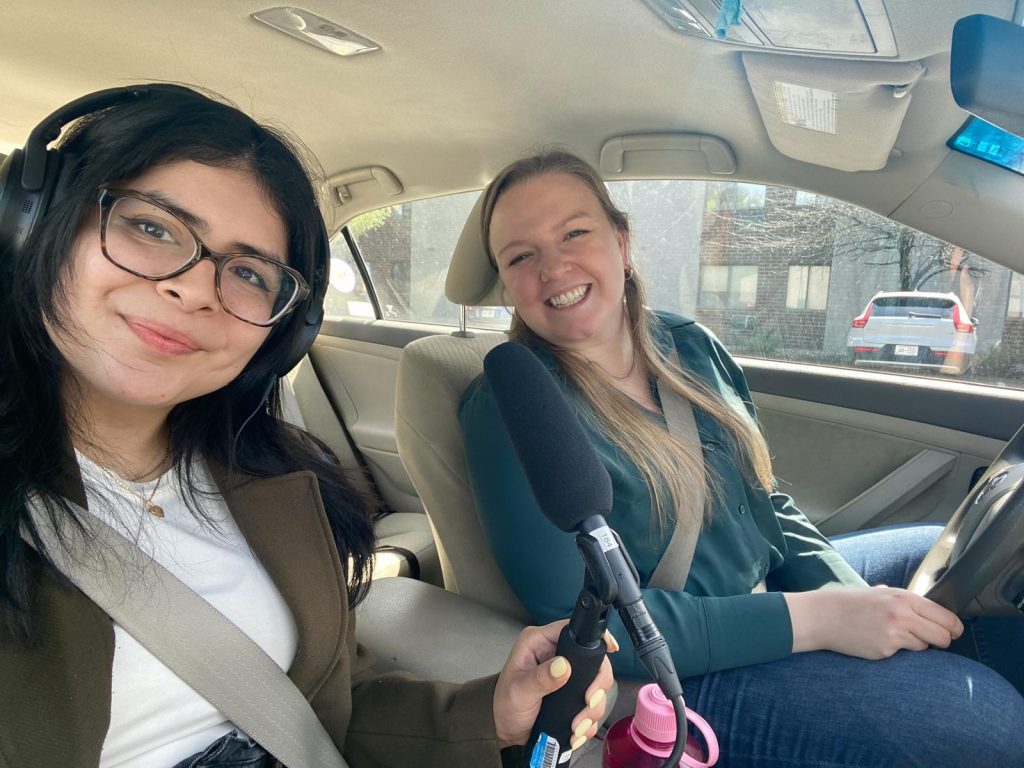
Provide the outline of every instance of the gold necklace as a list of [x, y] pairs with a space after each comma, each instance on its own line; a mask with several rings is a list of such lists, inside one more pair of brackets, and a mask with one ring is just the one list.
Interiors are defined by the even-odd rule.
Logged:
[[153, 502], [153, 500], [162, 480], [165, 468], [170, 457], [170, 446], [167, 451], [154, 471], [160, 472], [154, 485], [148, 496], [141, 493], [126, 482], [116, 473], [110, 470], [104, 469], [120, 487], [142, 501], [147, 512], [154, 517], [163, 518], [166, 514], [161, 506]]
[[163, 474], [158, 477], [153, 488], [147, 496], [130, 486], [115, 473], [108, 471], [110, 475], [120, 487], [142, 501], [147, 512], [154, 517], [162, 518], [166, 515], [163, 509], [160, 505], [154, 503], [153, 500], [162, 480]]
[[142, 501], [144, 507], [149, 514], [158, 518], [164, 518], [165, 514], [164, 509], [153, 501], [162, 481], [163, 475], [168, 467], [171, 456], [171, 448], [169, 444], [159, 463], [151, 470], [131, 478], [133, 482], [139, 482], [142, 478], [155, 472], [159, 473], [153, 488], [148, 494], [143, 494], [123, 480], [116, 472], [104, 466], [92, 458], [83, 450], [76, 447], [83, 457], [89, 460], [98, 470], [111, 479], [123, 490]]

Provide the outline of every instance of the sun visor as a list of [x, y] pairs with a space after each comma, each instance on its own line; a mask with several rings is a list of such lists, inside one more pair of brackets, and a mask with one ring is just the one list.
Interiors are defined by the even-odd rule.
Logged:
[[742, 59], [752, 91], [771, 142], [783, 154], [796, 160], [846, 171], [878, 170], [886, 165], [911, 100], [911, 89], [926, 72], [919, 62], [876, 62], [819, 60], [808, 68], [808, 58], [751, 53], [743, 53]]

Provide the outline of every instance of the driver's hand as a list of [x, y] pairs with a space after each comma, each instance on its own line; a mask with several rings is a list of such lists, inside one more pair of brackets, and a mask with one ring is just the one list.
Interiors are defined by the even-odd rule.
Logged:
[[923, 650], [929, 647], [945, 648], [963, 633], [963, 624], [957, 616], [931, 600], [902, 589], [879, 586], [838, 588], [802, 593], [786, 593], [794, 634], [793, 651], [828, 650], [868, 659], [888, 658], [900, 650]]

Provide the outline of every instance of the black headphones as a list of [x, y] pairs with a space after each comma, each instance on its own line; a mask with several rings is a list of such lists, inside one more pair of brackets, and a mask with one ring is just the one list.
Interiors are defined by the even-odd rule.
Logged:
[[[64, 127], [73, 120], [118, 104], [125, 103], [162, 93], [196, 95], [195, 91], [181, 86], [169, 84], [148, 84], [108, 89], [88, 94], [65, 105], [51, 114], [32, 130], [24, 148], [13, 150], [0, 166], [0, 251], [9, 261], [19, 252], [48, 209], [52, 196], [60, 178], [63, 158], [60, 149], [47, 149], [60, 135]], [[313, 268], [309, 296], [293, 313], [299, 317], [284, 319], [283, 323], [292, 325], [288, 347], [275, 373], [282, 377], [303, 359], [318, 335], [324, 315], [323, 305], [328, 285], [330, 257], [328, 236], [321, 217], [321, 251]]]

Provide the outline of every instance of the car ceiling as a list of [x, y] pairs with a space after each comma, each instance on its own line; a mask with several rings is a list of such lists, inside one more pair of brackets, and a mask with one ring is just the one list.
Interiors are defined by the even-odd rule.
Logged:
[[[248, 18], [273, 3], [226, 0], [147, 1], [9, 0], [0, 5], [0, 153], [18, 147], [43, 115], [90, 90], [151, 80], [193, 83], [221, 93], [258, 118], [289, 127], [317, 156], [327, 176], [367, 166], [383, 166], [394, 172], [404, 191], [392, 196], [376, 184], [352, 185], [352, 200], [329, 211], [335, 225], [365, 210], [422, 197], [479, 188], [506, 162], [541, 144], [564, 143], [596, 163], [602, 146], [610, 137], [642, 133], [685, 132], [716, 136], [733, 148], [737, 173], [723, 178], [790, 185], [847, 199], [1019, 269], [1024, 269], [1024, 178], [949, 151], [944, 144], [967, 116], [954, 105], [948, 86], [950, 33], [957, 18], [974, 12], [1014, 19], [1014, 0], [884, 0], [899, 52], [897, 58], [853, 64], [815, 57], [774, 53], [810, 73], [841, 72], [848, 90], [894, 62], [920, 62], [926, 72], [914, 88], [892, 153], [882, 170], [852, 172], [788, 158], [773, 145], [752, 92], [741, 48], [677, 34], [641, 0], [482, 2], [478, 0], [421, 0], [415, 3], [311, 0], [300, 6], [380, 43], [382, 51], [342, 58], [297, 41]], [[621, 175], [708, 175], [706, 171], [664, 171], [638, 164]], [[846, 135], [840, 123], [838, 137], [849, 147], [874, 140], [870, 134]]]

